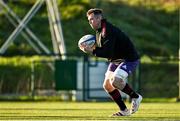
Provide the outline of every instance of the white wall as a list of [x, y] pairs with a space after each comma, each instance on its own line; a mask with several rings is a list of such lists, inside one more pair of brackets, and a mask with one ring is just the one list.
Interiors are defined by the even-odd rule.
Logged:
[[[83, 63], [82, 61], [78, 61], [77, 64], [77, 86], [78, 90], [76, 92], [76, 100], [83, 100], [83, 95], [84, 97], [85, 95], [85, 100], [94, 99], [99, 99], [97, 100], [104, 99], [109, 99], [109, 95], [107, 94], [103, 88], [103, 83], [105, 75], [105, 73], [108, 67], [108, 63], [100, 61], [95, 65], [97, 66], [89, 66], [89, 80], [87, 79], [83, 80]], [[127, 98], [127, 97], [128, 96], [121, 92], [122, 96], [122, 97]], [[90, 64], [94, 64], [96, 62], [94, 61], [90, 61]], [[83, 92], [83, 87], [86, 91], [86, 92]], [[90, 89], [89, 90], [89, 91], [86, 90]], [[84, 95], [82, 94], [84, 93]]]

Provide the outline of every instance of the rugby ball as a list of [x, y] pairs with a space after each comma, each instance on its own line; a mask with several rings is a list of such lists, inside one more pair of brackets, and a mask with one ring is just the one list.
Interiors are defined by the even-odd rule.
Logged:
[[82, 44], [83, 45], [90, 47], [93, 47], [94, 46], [96, 41], [96, 37], [93, 35], [87, 34], [89, 35], [85, 35], [79, 40], [78, 44], [79, 48]]

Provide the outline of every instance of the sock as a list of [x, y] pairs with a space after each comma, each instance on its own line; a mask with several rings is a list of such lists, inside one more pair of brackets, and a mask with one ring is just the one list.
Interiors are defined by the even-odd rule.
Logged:
[[109, 93], [112, 98], [116, 103], [119, 107], [121, 111], [122, 110], [123, 111], [127, 108], [124, 102], [123, 101], [119, 91], [116, 89], [111, 92], [109, 92]]
[[125, 87], [120, 91], [122, 91], [127, 94], [132, 98], [138, 98], [139, 97], [137, 93], [134, 91], [133, 90], [130, 86], [126, 83]]

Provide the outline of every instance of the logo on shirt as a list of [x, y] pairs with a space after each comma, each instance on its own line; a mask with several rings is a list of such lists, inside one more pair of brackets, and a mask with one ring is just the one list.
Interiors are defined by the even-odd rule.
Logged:
[[127, 69], [126, 65], [123, 65], [122, 68]]
[[109, 40], [108, 39], [104, 41], [103, 44], [106, 44]]

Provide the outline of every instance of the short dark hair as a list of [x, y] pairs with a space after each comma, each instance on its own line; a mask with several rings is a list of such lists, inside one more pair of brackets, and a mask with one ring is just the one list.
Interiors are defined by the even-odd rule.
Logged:
[[93, 9], [89, 9], [86, 14], [87, 16], [87, 18], [90, 14], [94, 13], [95, 15], [102, 14], [103, 14], [103, 10], [98, 8], [91, 8]]

